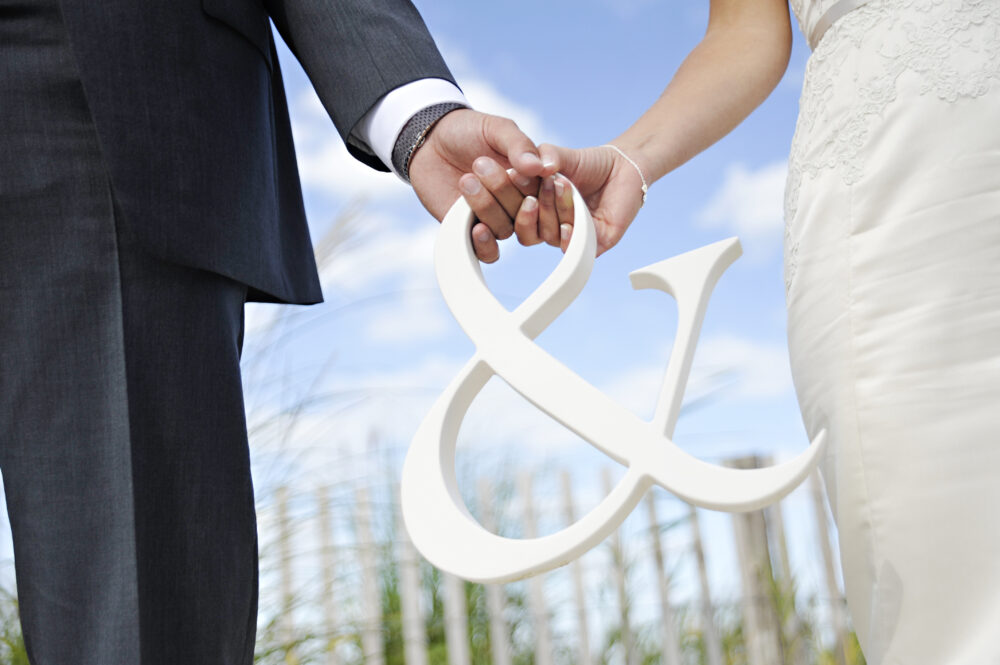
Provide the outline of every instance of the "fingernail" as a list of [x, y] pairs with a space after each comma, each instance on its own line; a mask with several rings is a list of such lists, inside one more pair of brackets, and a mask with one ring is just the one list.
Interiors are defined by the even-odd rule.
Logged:
[[564, 183], [560, 180], [556, 180], [554, 184], [555, 191], [557, 195], [561, 197], [563, 195], [565, 187]]
[[532, 183], [532, 179], [517, 172], [516, 169], [511, 168], [507, 170], [508, 176], [514, 184], [523, 189], [529, 188]]
[[475, 232], [475, 240], [480, 243], [484, 243], [488, 242], [490, 233], [487, 228], [478, 228]]
[[573, 190], [571, 184], [568, 180], [563, 179], [564, 188], [563, 195], [564, 203], [571, 206], [573, 198]]
[[530, 152], [526, 152], [521, 155], [521, 160], [528, 163], [535, 164], [540, 164], [544, 165], [536, 154]]
[[565, 241], [569, 239], [572, 231], [572, 225], [568, 223], [564, 223], [560, 225], [560, 234], [561, 240]]
[[484, 157], [480, 157], [474, 161], [473, 167], [473, 171], [478, 174], [484, 176], [490, 176], [496, 173], [497, 169], [496, 163], [491, 159]]
[[542, 184], [542, 188], [545, 192], [550, 193], [552, 192], [554, 186], [553, 183], [553, 178], [549, 177], [543, 180]]
[[548, 155], [542, 156], [542, 164], [545, 169], [549, 169], [555, 166], [556, 163], [554, 158]]
[[480, 182], [475, 178], [465, 178], [460, 182], [460, 186], [463, 192], [468, 195], [474, 195], [479, 193], [481, 189]]
[[524, 200], [522, 204], [522, 209], [529, 212], [534, 210], [538, 207], [538, 202], [536, 198], [532, 196], [527, 196]]

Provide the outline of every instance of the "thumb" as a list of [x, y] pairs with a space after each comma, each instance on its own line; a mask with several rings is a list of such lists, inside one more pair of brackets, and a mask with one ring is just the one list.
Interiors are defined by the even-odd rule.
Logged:
[[543, 144], [539, 146], [540, 156], [547, 169], [551, 167], [551, 173], [560, 172], [572, 181], [579, 174], [581, 163], [581, 151], [550, 144]]
[[495, 151], [506, 158], [507, 162], [521, 174], [531, 177], [542, 175], [544, 168], [536, 146], [520, 129], [515, 122], [509, 119], [496, 116], [486, 115], [483, 122], [483, 135], [488, 145]]

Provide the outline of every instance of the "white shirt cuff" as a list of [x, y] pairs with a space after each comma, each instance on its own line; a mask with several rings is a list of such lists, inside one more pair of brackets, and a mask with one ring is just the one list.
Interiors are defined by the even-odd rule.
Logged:
[[449, 81], [438, 78], [425, 78], [408, 83], [394, 89], [381, 98], [362, 118], [353, 132], [354, 137], [369, 146], [374, 154], [389, 168], [393, 168], [392, 155], [396, 140], [404, 126], [416, 113], [430, 106], [447, 102], [454, 102], [469, 105], [460, 89]]

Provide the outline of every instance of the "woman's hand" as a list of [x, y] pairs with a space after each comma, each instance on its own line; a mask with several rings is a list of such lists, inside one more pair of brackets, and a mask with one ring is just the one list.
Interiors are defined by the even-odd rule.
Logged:
[[578, 149], [570, 149], [546, 145], [544, 151], [555, 155], [561, 167], [561, 174], [545, 180], [553, 180], [553, 196], [545, 196], [546, 184], [544, 180], [538, 213], [539, 227], [555, 225], [560, 229], [560, 248], [565, 251], [571, 236], [575, 211], [571, 191], [566, 178], [575, 185], [586, 204], [595, 223], [598, 256], [618, 243], [643, 204], [643, 179], [635, 166], [631, 164], [618, 152], [607, 146]]

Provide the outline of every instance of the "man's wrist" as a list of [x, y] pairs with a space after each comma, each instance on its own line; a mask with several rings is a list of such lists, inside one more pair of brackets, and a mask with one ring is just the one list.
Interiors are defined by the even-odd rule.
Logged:
[[427, 107], [415, 114], [404, 126], [397, 138], [392, 153], [392, 167], [406, 182], [410, 182], [409, 169], [413, 156], [422, 145], [430, 131], [440, 119], [452, 111], [467, 108], [467, 105], [457, 102], [444, 102]]

